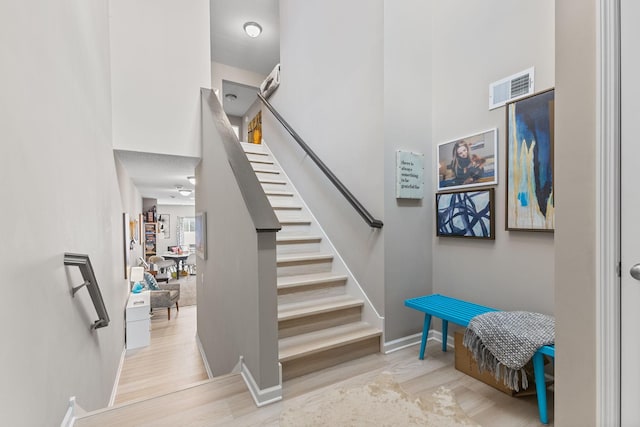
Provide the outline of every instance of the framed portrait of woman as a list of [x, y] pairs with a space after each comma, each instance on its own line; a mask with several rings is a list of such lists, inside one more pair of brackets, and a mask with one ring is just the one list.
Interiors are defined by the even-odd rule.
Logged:
[[496, 185], [498, 181], [497, 140], [497, 127], [479, 133], [438, 144], [437, 151], [438, 191], [479, 186]]

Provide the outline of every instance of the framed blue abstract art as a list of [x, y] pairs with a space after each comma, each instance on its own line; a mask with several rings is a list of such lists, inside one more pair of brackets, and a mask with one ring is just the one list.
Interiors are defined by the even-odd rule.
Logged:
[[553, 159], [554, 145], [554, 90], [552, 89], [507, 104], [506, 115], [507, 143], [506, 230], [543, 231], [553, 232], [555, 215]]
[[443, 237], [458, 237], [488, 239], [495, 239], [494, 192], [493, 188], [468, 191], [444, 192], [436, 194], [436, 235]]

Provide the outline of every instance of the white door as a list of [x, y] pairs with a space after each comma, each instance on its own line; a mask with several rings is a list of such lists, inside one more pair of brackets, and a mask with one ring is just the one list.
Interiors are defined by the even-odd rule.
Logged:
[[[621, 0], [621, 187], [621, 347], [621, 426], [640, 426], [640, 235], [640, 140], [640, 47], [640, 0]], [[631, 270], [636, 263], [638, 267], [637, 279], [632, 277]]]

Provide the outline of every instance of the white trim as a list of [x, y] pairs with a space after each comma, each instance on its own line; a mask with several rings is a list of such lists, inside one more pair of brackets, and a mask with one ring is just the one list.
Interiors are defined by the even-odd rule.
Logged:
[[196, 333], [196, 339], [199, 351], [207, 373], [209, 379], [215, 378], [214, 377], [213, 373], [210, 368], [206, 355], [199, 337], [198, 333]]
[[109, 402], [107, 407], [112, 407], [115, 403], [119, 381], [122, 371], [126, 354], [126, 347], [123, 347], [116, 375]]
[[279, 384], [275, 386], [264, 389], [260, 389], [253, 377], [242, 356], [240, 356], [241, 372], [242, 377], [257, 406], [260, 407], [282, 400], [282, 366], [279, 362]]
[[[421, 343], [422, 333], [419, 333], [383, 343], [383, 354], [389, 354]], [[429, 341], [434, 341], [442, 343], [442, 333], [439, 331], [431, 329], [427, 338], [427, 345]], [[447, 347], [453, 349], [454, 347], [454, 338], [448, 334], [447, 339]]]
[[604, 426], [620, 425], [620, 302], [620, 279], [617, 271], [620, 258], [620, 188], [619, 184], [620, 124], [620, 0], [600, 0], [597, 15], [597, 80], [596, 103], [597, 107], [596, 158], [596, 203], [597, 209], [596, 232], [596, 326], [597, 357], [596, 376], [596, 424]]
[[419, 333], [393, 340], [388, 342], [384, 342], [382, 352], [385, 354], [389, 354], [409, 347], [415, 345], [420, 344], [421, 340], [422, 333]]
[[69, 400], [68, 407], [68, 408], [62, 421], [60, 425], [60, 427], [71, 427], [74, 425], [76, 417], [75, 416], [75, 407], [76, 403], [75, 400], [75, 396], [71, 396]]

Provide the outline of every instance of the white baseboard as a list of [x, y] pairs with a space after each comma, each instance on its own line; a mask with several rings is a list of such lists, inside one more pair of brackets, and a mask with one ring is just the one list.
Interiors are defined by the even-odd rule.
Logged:
[[199, 351], [207, 373], [209, 379], [212, 379], [214, 376], [212, 371], [211, 370], [206, 356], [201, 342], [198, 334], [196, 332], [196, 339]]
[[[387, 342], [384, 343], [383, 350], [383, 354], [389, 354], [414, 345], [420, 345], [422, 338], [422, 333], [418, 333], [412, 335]], [[430, 330], [428, 335], [427, 342], [434, 341], [442, 343], [442, 333], [435, 330]], [[454, 348], [453, 340], [453, 336], [447, 335], [447, 348]]]
[[118, 383], [119, 385], [119, 380], [123, 367], [126, 354], [126, 347], [123, 347], [119, 364], [116, 375], [109, 402], [107, 407], [111, 407], [114, 405], [117, 393]]
[[75, 417], [75, 407], [76, 405], [75, 400], [75, 396], [71, 396], [69, 400], [68, 408], [62, 421], [60, 425], [60, 427], [72, 427], [74, 424], [76, 418]]
[[282, 400], [282, 367], [279, 362], [279, 385], [264, 389], [260, 389], [244, 361], [242, 356], [240, 356], [241, 374], [257, 406], [260, 407]]

